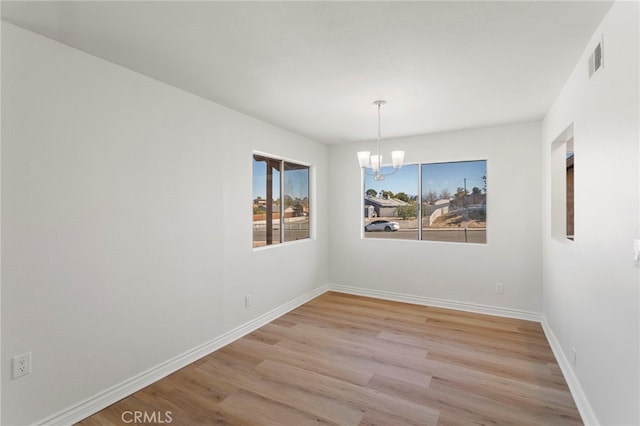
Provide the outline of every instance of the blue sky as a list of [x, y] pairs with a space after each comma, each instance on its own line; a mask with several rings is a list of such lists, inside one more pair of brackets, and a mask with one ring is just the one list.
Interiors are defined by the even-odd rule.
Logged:
[[[255, 199], [259, 196], [265, 199], [266, 197], [266, 190], [265, 186], [266, 176], [266, 162], [262, 161], [257, 161], [253, 160], [253, 199]], [[275, 199], [279, 198], [279, 185], [275, 184], [273, 190], [273, 198]], [[274, 170], [274, 181], [279, 182], [279, 172]]]
[[[486, 160], [423, 164], [423, 194], [431, 190], [439, 193], [444, 189], [448, 189], [451, 194], [455, 194], [457, 187], [464, 187], [464, 179], [467, 178], [467, 190], [471, 191], [473, 187], [483, 188], [482, 176], [486, 174]], [[394, 193], [404, 192], [410, 196], [418, 195], [418, 164], [410, 164], [404, 166], [395, 174], [387, 177], [381, 181], [375, 181], [372, 176], [365, 174], [364, 187], [365, 191], [371, 187], [379, 193], [383, 190], [388, 190]], [[285, 184], [285, 192], [296, 198], [303, 198], [308, 195], [308, 173], [304, 170], [292, 170], [287, 172], [287, 178]], [[266, 198], [265, 182], [266, 176], [266, 163], [261, 161], [253, 161], [253, 199], [259, 196]], [[276, 183], [273, 194], [275, 200], [279, 197], [279, 187]], [[280, 172], [274, 171], [274, 181], [278, 182]], [[390, 172], [394, 169], [390, 167], [383, 167], [383, 172]]]
[[[464, 181], [466, 177], [466, 186], [469, 193], [474, 186], [483, 189], [484, 183], [481, 176], [486, 176], [486, 160], [474, 161], [422, 164], [423, 172], [423, 194], [431, 190], [439, 193], [444, 189], [448, 189], [451, 194], [455, 193], [458, 187], [464, 187]], [[372, 176], [365, 174], [364, 185], [365, 190], [372, 188], [379, 192], [385, 189], [394, 193], [403, 192], [410, 196], [417, 195], [418, 191], [418, 164], [404, 165], [396, 174], [387, 177], [381, 181], [375, 181]], [[391, 172], [393, 167], [383, 167], [383, 172]]]
[[[418, 164], [404, 165], [397, 173], [391, 176], [387, 176], [383, 181], [375, 181], [373, 177], [367, 174], [369, 170], [365, 171], [364, 182], [364, 190], [373, 189], [379, 193], [383, 190], [394, 192], [392, 193], [405, 192], [408, 196], [417, 195], [418, 191]], [[390, 166], [381, 168], [383, 173], [389, 173], [393, 171], [393, 167]]]
[[303, 199], [308, 196], [309, 186], [309, 169], [300, 169], [298, 170], [285, 170], [285, 176], [284, 187], [285, 194], [291, 195], [295, 199]]
[[[294, 198], [298, 198], [302, 199], [308, 197], [309, 179], [308, 169], [301, 169], [299, 170], [287, 170], [285, 174], [285, 194], [289, 194]], [[259, 197], [266, 198], [266, 189], [265, 185], [266, 179], [266, 162], [262, 161], [253, 161], [253, 199]], [[274, 184], [273, 187], [273, 199], [279, 199], [280, 189], [279, 184], [280, 172], [274, 170], [273, 177]]]

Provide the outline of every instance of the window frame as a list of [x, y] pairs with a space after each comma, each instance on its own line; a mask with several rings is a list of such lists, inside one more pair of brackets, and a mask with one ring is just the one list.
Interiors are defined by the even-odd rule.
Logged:
[[[424, 230], [424, 203], [425, 201], [423, 183], [423, 166], [444, 164], [479, 162], [483, 161], [485, 166], [485, 173], [482, 177], [485, 182], [485, 187], [483, 190], [485, 211], [484, 215], [486, 223], [488, 214], [487, 207], [488, 193], [487, 188], [489, 161], [488, 157], [483, 157], [474, 159], [464, 160], [438, 161], [430, 162], [416, 162], [408, 163], [402, 166], [417, 166], [418, 193], [417, 196], [417, 238], [402, 238], [386, 237], [377, 234], [371, 235], [366, 235], [364, 228], [366, 224], [365, 211], [366, 205], [365, 201], [367, 188], [365, 187], [366, 179], [366, 170], [361, 169], [361, 186], [360, 231], [361, 239], [390, 240], [396, 241], [425, 242], [444, 243], [467, 244], [482, 246], [488, 244], [488, 228], [485, 224], [484, 233], [484, 241], [469, 241], [467, 238], [467, 229], [474, 229], [472, 228], [465, 228], [465, 241], [461, 241], [453, 239], [448, 240], [426, 239], [423, 238]], [[393, 170], [393, 166], [388, 164], [380, 166], [383, 172], [385, 168]]]
[[[276, 200], [280, 200], [280, 208], [278, 220], [278, 241], [273, 241], [267, 244], [267, 237], [265, 236], [265, 244], [256, 246], [255, 231], [255, 220], [252, 220], [252, 250], [262, 250], [288, 244], [301, 242], [313, 239], [313, 233], [314, 227], [311, 220], [315, 218], [312, 190], [312, 183], [314, 167], [308, 163], [276, 155], [258, 151], [252, 151], [252, 196], [255, 184], [254, 165], [256, 161], [256, 157], [262, 157], [267, 160], [275, 161], [279, 163], [279, 180], [278, 185], [279, 197], [271, 199], [271, 204]], [[307, 217], [308, 231], [305, 237], [292, 240], [286, 240], [285, 212], [284, 210], [285, 198], [285, 188], [286, 164], [293, 165], [307, 170]], [[265, 201], [269, 206], [269, 198]], [[266, 215], [265, 220], [269, 223]], [[254, 203], [257, 198], [253, 198]]]

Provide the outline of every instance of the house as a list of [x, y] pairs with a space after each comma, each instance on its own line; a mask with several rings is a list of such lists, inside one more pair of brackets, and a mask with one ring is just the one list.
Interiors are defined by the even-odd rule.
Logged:
[[364, 199], [365, 212], [368, 212], [366, 206], [373, 206], [373, 211], [372, 216], [364, 216], [367, 217], [398, 217], [398, 207], [408, 205], [408, 203], [404, 201], [398, 199], [387, 197], [379, 197], [365, 196]]
[[[535, 320], [541, 322], [586, 424], [640, 425], [640, 276], [633, 243], [640, 238], [639, 31], [639, 2], [283, 2], [2, 2], [2, 16], [1, 424], [71, 424], [330, 289]], [[389, 102], [383, 113], [383, 151], [405, 150], [405, 163], [487, 159], [487, 245], [362, 239], [362, 177], [356, 153], [374, 148], [376, 117], [370, 102], [383, 97]], [[266, 249], [251, 249], [251, 160], [257, 151], [311, 165], [311, 238]], [[573, 241], [566, 237], [566, 146], [575, 150]], [[31, 353], [32, 372], [12, 379], [12, 357]], [[594, 208], [599, 193], [616, 200], [615, 208]], [[205, 40], [196, 33], [201, 28], [216, 35]], [[604, 66], [594, 67], [596, 54], [600, 49]], [[394, 268], [370, 268], [391, 260]], [[504, 294], [496, 294], [496, 283], [504, 284]]]

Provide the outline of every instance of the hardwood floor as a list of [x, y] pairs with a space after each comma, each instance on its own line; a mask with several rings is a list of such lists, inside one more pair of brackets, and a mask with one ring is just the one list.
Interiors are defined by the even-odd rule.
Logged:
[[175, 425], [303, 425], [312, 424], [363, 425], [567, 425], [582, 424], [580, 416], [540, 325], [532, 322], [408, 304], [328, 292], [252, 333], [80, 422], [83, 426], [131, 424], [136, 411], [148, 420]]

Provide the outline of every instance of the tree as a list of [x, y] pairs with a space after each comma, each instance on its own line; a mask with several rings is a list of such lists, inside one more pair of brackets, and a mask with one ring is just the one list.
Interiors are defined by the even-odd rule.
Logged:
[[369, 188], [365, 193], [367, 196], [372, 197], [376, 197], [377, 195], [377, 191], [375, 189]]
[[405, 220], [411, 217], [416, 217], [418, 212], [417, 205], [415, 204], [410, 204], [406, 205], [397, 207], [397, 212], [400, 217]]
[[285, 208], [291, 207], [293, 206], [295, 201], [291, 195], [286, 194], [284, 198], [285, 200]]
[[478, 187], [474, 187], [472, 190], [471, 196], [469, 197], [472, 204], [483, 204], [484, 198], [485, 200], [486, 196], [482, 194], [482, 190]]
[[440, 199], [450, 199], [451, 197], [451, 192], [447, 189], [443, 189], [440, 193]]
[[303, 216], [304, 212], [304, 208], [303, 203], [298, 200], [293, 206], [293, 209], [294, 217], [298, 217]]
[[394, 193], [390, 191], [386, 190], [382, 190], [381, 192], [381, 196], [384, 198], [394, 198]]
[[409, 196], [405, 193], [403, 192], [396, 193], [394, 198], [405, 202], [409, 202], [410, 200]]
[[465, 200], [465, 196], [468, 195], [468, 191], [464, 188], [462, 187], [458, 187], [455, 194], [455, 200], [451, 202], [456, 208], [460, 208], [464, 207], [466, 203]]
[[424, 201], [426, 201], [430, 204], [434, 204], [438, 199], [438, 195], [434, 190], [430, 190], [425, 194], [423, 195], [424, 199]]

